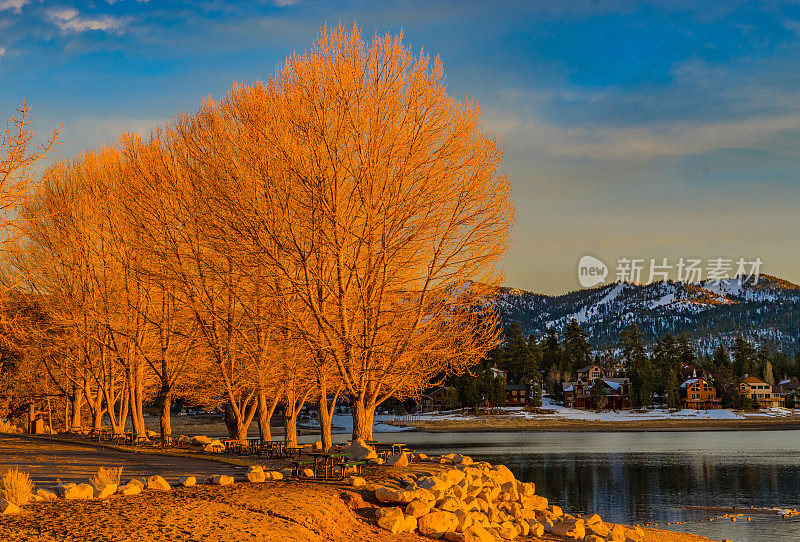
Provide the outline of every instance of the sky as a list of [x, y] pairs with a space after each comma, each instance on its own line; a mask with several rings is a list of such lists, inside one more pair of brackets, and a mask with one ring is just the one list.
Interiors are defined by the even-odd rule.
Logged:
[[335, 2], [303, 0], [162, 2], [155, 0], [0, 0], [0, 118], [10, 114], [23, 97], [34, 107], [41, 133], [63, 122], [63, 155], [73, 155], [111, 142], [125, 130], [147, 130], [179, 113], [194, 111], [206, 97], [223, 97], [234, 83], [267, 79], [291, 52], [309, 49], [322, 26], [358, 22], [364, 35], [403, 31], [405, 43], [442, 58], [449, 93], [478, 101], [483, 111], [483, 126], [504, 143], [504, 165], [511, 181], [518, 217], [512, 245], [505, 260], [505, 283], [518, 288], [552, 294], [579, 289], [578, 261], [591, 255], [608, 266], [606, 282], [622, 278], [623, 260], [643, 260], [640, 282], [647, 282], [651, 259], [671, 267], [670, 276], [676, 278], [678, 260], [729, 261], [731, 275], [738, 261], [762, 261], [756, 270], [800, 283], [800, 3], [716, 1], [627, 2], [603, 0], [544, 2], [396, 1]]

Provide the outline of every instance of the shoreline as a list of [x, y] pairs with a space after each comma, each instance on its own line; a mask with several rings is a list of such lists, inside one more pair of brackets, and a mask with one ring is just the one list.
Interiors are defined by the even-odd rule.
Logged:
[[[228, 486], [200, 485], [192, 487], [175, 486], [168, 492], [150, 490], [128, 497], [116, 494], [104, 500], [39, 502], [26, 505], [18, 515], [0, 516], [0, 539], [51, 541], [97, 539], [133, 540], [184, 540], [213, 539], [222, 541], [259, 540], [273, 542], [349, 542], [353, 540], [370, 540], [374, 542], [406, 542], [431, 540], [415, 532], [392, 533], [379, 526], [380, 511], [392, 507], [376, 499], [375, 490], [381, 487], [401, 488], [410, 476], [431, 476], [454, 468], [432, 462], [414, 462], [406, 467], [368, 466], [364, 468], [365, 486], [353, 487], [346, 481], [318, 481], [290, 479], [252, 484], [245, 481], [243, 467], [217, 463], [235, 477], [236, 483]], [[710, 539], [701, 535], [643, 527], [643, 542], [702, 542]], [[47, 456], [47, 444], [56, 447], [57, 442], [43, 439], [37, 441], [21, 439], [40, 463]], [[125, 462], [128, 476], [135, 474], [128, 461], [138, 461], [137, 455], [123, 450], [113, 450], [116, 462]], [[545, 532], [542, 536], [519, 536], [519, 540], [542, 542], [565, 540]], [[190, 460], [180, 469], [200, 475], [205, 469], [199, 462]], [[85, 464], [85, 451], [72, 450], [76, 457], [84, 457], [80, 464]], [[172, 481], [181, 472], [161, 472]], [[61, 448], [80, 448], [74, 445], [61, 444]], [[113, 452], [106, 447], [97, 447], [98, 451]], [[62, 470], [64, 465], [51, 465], [55, 469]], [[94, 448], [97, 443], [82, 443]], [[30, 448], [30, 443], [44, 445]], [[146, 462], [140, 468], [148, 469]]]
[[631, 421], [580, 421], [563, 419], [543, 420], [533, 420], [504, 415], [488, 415], [470, 419], [458, 420], [451, 419], [441, 420], [434, 419], [421, 421], [393, 422], [392, 425], [408, 428], [407, 431], [436, 433], [465, 432], [483, 433], [488, 432], [623, 432], [666, 432], [699, 431], [765, 431], [800, 430], [800, 416], [781, 418], [730, 420], [653, 420]]

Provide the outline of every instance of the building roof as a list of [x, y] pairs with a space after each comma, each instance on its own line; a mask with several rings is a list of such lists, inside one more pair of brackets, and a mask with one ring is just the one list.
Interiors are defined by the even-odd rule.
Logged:
[[768, 383], [754, 375], [749, 375], [740, 379], [740, 383], [753, 384], [766, 384]]
[[576, 370], [576, 373], [588, 372], [595, 366], [603, 370], [603, 368], [598, 364], [596, 362], [585, 367]]
[[563, 391], [574, 391], [574, 388], [573, 383], [569, 382], [563, 382], [562, 385]]
[[686, 389], [700, 380], [704, 380], [701, 378], [694, 378], [688, 380], [681, 384], [680, 388], [682, 389]]

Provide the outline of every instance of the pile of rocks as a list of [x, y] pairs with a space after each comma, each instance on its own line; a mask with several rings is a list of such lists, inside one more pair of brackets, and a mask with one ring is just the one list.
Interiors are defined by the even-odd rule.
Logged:
[[[519, 482], [507, 467], [500, 465], [494, 467], [485, 462], [473, 464], [469, 457], [455, 454], [429, 460], [456, 466], [432, 475], [405, 475], [403, 489], [380, 487], [375, 492], [376, 499], [385, 505], [378, 510], [378, 525], [393, 533], [417, 531], [422, 535], [435, 539], [443, 538], [452, 542], [495, 542], [515, 539], [520, 536], [541, 536], [546, 532], [564, 539], [591, 542], [642, 542], [644, 533], [641, 528], [605, 523], [599, 515], [594, 514], [578, 517], [565, 513], [557, 506], [549, 504], [547, 499], [535, 494], [535, 484]], [[426, 460], [419, 455], [410, 457], [415, 461]]]

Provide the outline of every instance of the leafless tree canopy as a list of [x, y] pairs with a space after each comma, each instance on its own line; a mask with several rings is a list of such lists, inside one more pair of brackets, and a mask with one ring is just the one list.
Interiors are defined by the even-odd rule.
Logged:
[[465, 371], [498, 342], [499, 331], [492, 301], [502, 278], [501, 267], [515, 217], [509, 183], [501, 164], [502, 146], [481, 127], [478, 104], [447, 95], [441, 61], [407, 49], [400, 35], [374, 36], [368, 44], [355, 26], [350, 28], [323, 29], [310, 52], [292, 55], [267, 82], [235, 86], [223, 100], [207, 100], [196, 113], [181, 115], [146, 138], [127, 133], [115, 145], [48, 169], [39, 196], [24, 206], [26, 236], [13, 253], [14, 271], [30, 279], [19, 289], [42, 306], [47, 317], [26, 332], [51, 338], [43, 355], [52, 381], [72, 402], [73, 413], [86, 401], [98, 425], [105, 411], [119, 428], [129, 412], [136, 432], [143, 432], [142, 404], [157, 395], [165, 406], [161, 430], [169, 434], [169, 404], [175, 396], [205, 406], [224, 406], [232, 437], [243, 438], [256, 416], [267, 439], [271, 414], [282, 402], [288, 441], [294, 441], [297, 412], [308, 399], [318, 401], [325, 445], [330, 446], [330, 418], [338, 397], [348, 397], [354, 417], [354, 437], [371, 438], [374, 409], [390, 397], [414, 397], [442, 378]]

